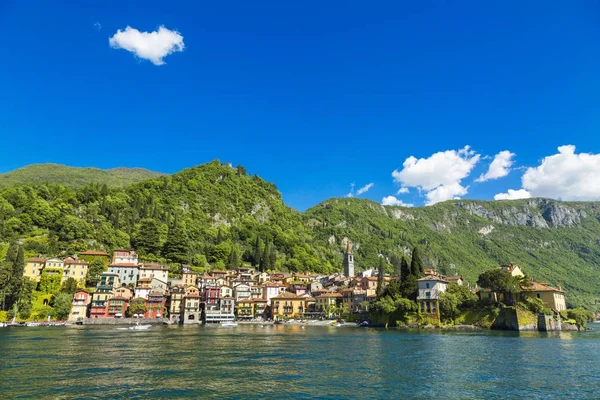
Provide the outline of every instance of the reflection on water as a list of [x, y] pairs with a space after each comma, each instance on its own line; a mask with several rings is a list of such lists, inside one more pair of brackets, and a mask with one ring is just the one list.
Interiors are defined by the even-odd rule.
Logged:
[[350, 328], [255, 325], [234, 328], [157, 326], [147, 331], [121, 331], [111, 327], [1, 328], [0, 333], [0, 398], [23, 396], [59, 398], [395, 398], [401, 397], [440, 398], [595, 398], [600, 370], [600, 332], [546, 334], [484, 331], [442, 333], [430, 331], [408, 331]]

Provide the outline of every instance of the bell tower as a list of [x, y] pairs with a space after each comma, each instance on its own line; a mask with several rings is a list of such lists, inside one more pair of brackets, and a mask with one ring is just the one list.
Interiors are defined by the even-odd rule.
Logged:
[[347, 240], [347, 246], [346, 251], [344, 254], [343, 267], [344, 271], [344, 275], [347, 277], [354, 277], [354, 258], [352, 252], [351, 245], [349, 240]]

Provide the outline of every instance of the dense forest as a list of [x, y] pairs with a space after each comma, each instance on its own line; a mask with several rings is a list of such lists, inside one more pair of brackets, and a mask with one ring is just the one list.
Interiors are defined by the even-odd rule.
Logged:
[[534, 279], [563, 286], [572, 305], [590, 304], [596, 301], [600, 284], [600, 205], [596, 203], [566, 203], [543, 199], [491, 202], [456, 200], [420, 208], [385, 207], [368, 200], [349, 198], [328, 200], [302, 213], [285, 206], [277, 187], [242, 168], [215, 161], [168, 176], [158, 176], [121, 187], [97, 179], [85, 186], [53, 183], [14, 183], [0, 189], [0, 260], [6, 259], [10, 242], [22, 243], [25, 255], [66, 256], [88, 249], [111, 251], [116, 248], [135, 248], [144, 260], [165, 263], [175, 272], [180, 262], [198, 267], [233, 268], [245, 262], [265, 270], [311, 271], [328, 272], [340, 271], [345, 240], [351, 241], [358, 269], [377, 268], [379, 254], [389, 260], [395, 256], [409, 256], [416, 245], [420, 248], [425, 265], [447, 274], [460, 274], [473, 284], [481, 272], [500, 264], [517, 263]]

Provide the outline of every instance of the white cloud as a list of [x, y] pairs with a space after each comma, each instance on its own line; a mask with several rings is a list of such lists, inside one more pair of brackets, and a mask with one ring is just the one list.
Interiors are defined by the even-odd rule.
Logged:
[[358, 189], [358, 190], [356, 193], [356, 195], [360, 195], [369, 191], [369, 189], [375, 184], [373, 183], [368, 183], [368, 184]]
[[350, 198], [353, 197], [354, 197], [354, 193], [355, 183], [351, 183], [350, 188], [351, 186], [350, 192], [345, 196]]
[[460, 196], [467, 195], [467, 188], [463, 187], [459, 183], [455, 183], [450, 185], [442, 185], [426, 193], [427, 200], [426, 205], [432, 205], [444, 201], [454, 199], [460, 199]]
[[392, 174], [396, 182], [401, 184], [403, 188], [415, 187], [420, 191], [424, 191], [427, 198], [427, 206], [438, 202], [456, 198], [467, 193], [467, 189], [460, 184], [461, 180], [469, 176], [473, 168], [480, 161], [480, 155], [467, 146], [459, 150], [450, 150], [436, 153], [427, 158], [416, 159], [413, 155], [405, 160], [401, 171], [395, 170]]
[[475, 182], [484, 182], [490, 180], [497, 179], [508, 175], [514, 162], [512, 159], [515, 155], [515, 154], [507, 150], [500, 152], [495, 156], [486, 173], [481, 175]]
[[406, 187], [401, 187], [397, 192], [396, 194], [398, 195], [399, 194], [405, 194], [409, 193], [409, 189]]
[[515, 190], [511, 189], [508, 189], [507, 193], [501, 193], [497, 194], [494, 196], [494, 200], [509, 200], [524, 199], [531, 198], [531, 193], [528, 191], [524, 189]]
[[413, 204], [409, 204], [405, 203], [393, 196], [387, 196], [382, 199], [381, 204], [385, 206], [396, 206], [411, 207], [415, 206]]
[[528, 191], [535, 197], [548, 197], [562, 200], [583, 201], [600, 200], [600, 154], [584, 153], [575, 154], [575, 145], [558, 146], [558, 153], [544, 158], [539, 166], [527, 169], [522, 178], [522, 187]]
[[157, 31], [149, 32], [141, 32], [136, 29], [127, 26], [124, 31], [119, 30], [109, 39], [109, 43], [112, 48], [123, 49], [134, 53], [136, 57], [149, 60], [156, 65], [162, 65], [166, 63], [162, 59], [173, 52], [181, 52], [184, 48], [183, 37], [179, 32], [170, 30], [161, 25]]

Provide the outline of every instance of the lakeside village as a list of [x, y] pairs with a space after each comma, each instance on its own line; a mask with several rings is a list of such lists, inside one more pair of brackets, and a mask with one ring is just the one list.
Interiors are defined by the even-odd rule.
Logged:
[[[543, 330], [580, 329], [591, 316], [583, 309], [568, 310], [564, 291], [559, 287], [554, 287], [528, 279], [519, 266], [510, 264], [492, 268], [482, 274], [473, 287], [460, 276], [445, 276], [434, 270], [424, 268], [415, 248], [410, 264], [403, 258], [395, 276], [384, 274], [383, 257], [378, 268], [364, 270], [356, 274], [351, 245], [348, 240], [343, 262], [343, 272], [330, 275], [311, 273], [262, 272], [248, 267], [231, 270], [214, 270], [202, 273], [187, 265], [181, 265], [180, 276], [169, 277], [169, 271], [163, 265], [140, 262], [135, 250], [117, 249], [112, 255], [99, 251], [88, 251], [63, 259], [34, 257], [26, 260], [22, 274], [42, 293], [43, 306], [48, 306], [56, 292], [76, 282], [61, 323], [96, 324], [132, 323], [143, 318], [144, 323], [189, 324], [234, 324], [238, 322], [299, 322], [324, 321], [328, 323], [353, 322], [365, 326], [389, 326], [428, 327], [473, 325], [485, 328], [516, 330]], [[84, 288], [89, 266], [95, 260], [102, 260], [105, 266], [95, 288]], [[28, 317], [36, 320], [29, 326], [52, 322], [49, 314]], [[12, 318], [13, 327], [19, 325], [17, 309], [5, 314], [5, 319]]]

